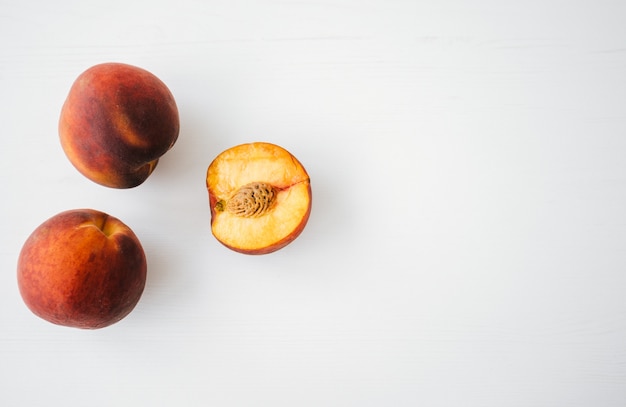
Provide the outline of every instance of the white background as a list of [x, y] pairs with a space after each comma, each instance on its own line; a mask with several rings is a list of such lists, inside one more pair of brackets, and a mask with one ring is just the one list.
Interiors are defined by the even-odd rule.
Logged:
[[[0, 186], [0, 406], [494, 406], [625, 406], [626, 396], [626, 4], [623, 0], [433, 1], [410, 0], [212, 1], [5, 1], [0, 1]], [[84, 207], [98, 209], [120, 218], [139, 235], [150, 263], [145, 293], [135, 310], [122, 322], [99, 331], [85, 331], [52, 325], [34, 316], [21, 301], [16, 282], [16, 261], [23, 242], [41, 222], [60, 211]], [[66, 159], [58, 141], [57, 122], [61, 106], [74, 79], [86, 68], [110, 60], [147, 68], [166, 83], [177, 100], [181, 121], [180, 139], [144, 184], [131, 190], [108, 189], [83, 178]], [[205, 181], [206, 166], [224, 149], [252, 140], [281, 144], [302, 162], [311, 176], [314, 200], [310, 222], [296, 242], [269, 256], [248, 256], [229, 251], [212, 237]]]

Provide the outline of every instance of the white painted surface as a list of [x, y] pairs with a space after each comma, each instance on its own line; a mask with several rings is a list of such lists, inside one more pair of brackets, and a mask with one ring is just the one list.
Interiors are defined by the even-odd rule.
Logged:
[[[0, 405], [5, 406], [490, 406], [587, 406], [621, 407], [626, 405], [626, 42], [624, 1], [413, 1], [259, 1], [93, 2], [63, 1], [0, 2], [0, 120], [2, 128], [0, 222]], [[140, 237], [149, 258], [149, 281], [136, 311], [118, 324], [96, 332], [56, 327], [33, 316], [22, 303], [15, 280], [15, 265], [22, 243], [37, 225], [59, 211], [83, 206], [103, 210], [125, 221]], [[117, 191], [95, 185], [77, 173], [63, 154], [55, 132], [60, 108], [74, 78], [91, 64], [116, 60], [145, 67], [169, 84], [182, 115], [180, 140], [145, 184], [133, 190]], [[283, 145], [301, 160], [311, 175], [315, 203], [308, 226], [297, 241], [276, 254], [254, 258], [228, 251], [211, 236], [204, 174], [212, 158], [230, 146], [259, 139]]]

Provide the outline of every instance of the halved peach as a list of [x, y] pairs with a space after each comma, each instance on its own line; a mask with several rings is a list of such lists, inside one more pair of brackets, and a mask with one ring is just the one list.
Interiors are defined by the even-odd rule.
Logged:
[[310, 214], [312, 198], [309, 176], [300, 162], [284, 148], [270, 143], [254, 142], [233, 147], [219, 154], [208, 167], [206, 179], [211, 212], [211, 226], [213, 235], [224, 245], [235, 251], [248, 254], [264, 254], [273, 252], [287, 245], [300, 235], [306, 224]]

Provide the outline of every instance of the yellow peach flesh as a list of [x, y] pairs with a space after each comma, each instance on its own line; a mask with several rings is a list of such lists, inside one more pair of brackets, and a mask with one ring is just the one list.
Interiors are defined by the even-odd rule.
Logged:
[[[225, 245], [235, 250], [250, 253], [267, 253], [285, 245], [300, 233], [307, 221], [311, 205], [311, 193], [309, 177], [303, 166], [288, 152], [282, 148], [273, 144], [257, 142], [234, 147], [220, 154], [210, 166], [207, 172], [207, 185], [213, 206], [212, 211], [212, 231], [215, 237]], [[255, 217], [243, 217], [224, 209], [224, 204], [244, 185], [261, 182], [272, 185], [277, 191], [275, 204], [265, 214]]]
[[310, 200], [308, 189], [308, 181], [304, 181], [279, 192], [276, 197], [277, 201], [273, 209], [260, 217], [246, 218], [225, 211], [217, 212], [212, 226], [214, 235], [227, 246], [240, 248], [247, 251], [256, 250], [271, 246], [289, 237], [298, 227], [306, 215], [309, 208]]

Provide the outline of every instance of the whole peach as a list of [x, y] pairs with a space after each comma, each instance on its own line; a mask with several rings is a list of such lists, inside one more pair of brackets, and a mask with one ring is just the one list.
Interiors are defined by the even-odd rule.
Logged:
[[59, 213], [47, 220], [34, 230], [24, 244], [19, 256], [17, 268], [17, 279], [20, 293], [26, 305], [34, 314], [54, 324], [87, 329], [102, 328], [118, 322], [132, 311], [142, 295], [146, 281], [147, 265], [145, 254], [139, 240], [132, 230], [118, 219], [99, 211], [88, 209], [76, 209]]
[[173, 96], [165, 84], [153, 74], [141, 68], [121, 63], [103, 63], [89, 68], [75, 80], [62, 107], [59, 123], [59, 134], [62, 147], [70, 162], [86, 177], [99, 184], [114, 188], [132, 188], [144, 182], [156, 167], [159, 158], [173, 146], [179, 135], [179, 117], [177, 107]]

